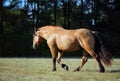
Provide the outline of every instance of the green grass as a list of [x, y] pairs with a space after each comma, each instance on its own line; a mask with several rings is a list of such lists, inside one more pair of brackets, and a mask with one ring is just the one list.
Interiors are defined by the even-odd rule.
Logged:
[[69, 67], [69, 71], [66, 71], [63, 69], [57, 64], [57, 70], [56, 72], [52, 72], [52, 59], [46, 58], [0, 58], [0, 81], [120, 81], [120, 59], [113, 59], [113, 63], [112, 66], [108, 67], [104, 67], [106, 68], [106, 72], [104, 73], [99, 73], [99, 68], [96, 61], [93, 59], [89, 59], [88, 61], [80, 72], [73, 72], [73, 70], [77, 68], [81, 61], [81, 59], [68, 59], [66, 58], [62, 59], [62, 62], [66, 63]]

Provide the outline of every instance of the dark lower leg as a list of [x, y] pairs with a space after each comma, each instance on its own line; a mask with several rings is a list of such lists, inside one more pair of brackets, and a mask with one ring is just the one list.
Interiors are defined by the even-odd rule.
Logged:
[[82, 62], [78, 68], [73, 71], [75, 72], [76, 71], [80, 71], [84, 65], [87, 61], [87, 56], [83, 56], [82, 58]]
[[54, 58], [53, 61], [53, 67], [52, 71], [56, 71], [56, 58]]
[[57, 61], [61, 66], [61, 67], [67, 71], [69, 70], [69, 67], [65, 64], [61, 63], [61, 59], [57, 59]]
[[99, 65], [100, 71], [100, 72], [104, 73], [105, 72], [105, 68], [103, 66], [99, 57], [96, 57], [96, 59]]
[[55, 47], [50, 47], [51, 55], [52, 55], [53, 65], [52, 71], [56, 71], [56, 59], [57, 55], [56, 57], [57, 53], [57, 49], [53, 48]]
[[61, 67], [67, 71], [69, 70], [69, 67], [67, 65], [62, 63], [61, 66]]
[[61, 67], [67, 71], [69, 70], [69, 67], [65, 64], [61, 63], [61, 58], [63, 54], [63, 52], [58, 52], [57, 62], [61, 65]]

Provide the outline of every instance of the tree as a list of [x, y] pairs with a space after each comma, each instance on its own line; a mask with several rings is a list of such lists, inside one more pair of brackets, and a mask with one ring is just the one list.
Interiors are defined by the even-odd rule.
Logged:
[[5, 0], [1, 0], [0, 3], [0, 33], [2, 36], [3, 32], [3, 1]]
[[62, 4], [63, 10], [63, 15], [64, 21], [63, 25], [66, 29], [70, 29], [70, 22], [71, 18], [70, 20], [71, 14], [71, 6], [72, 0], [67, 0], [69, 1], [63, 0], [62, 1], [63, 6]]
[[67, 28], [67, 2], [64, 0], [62, 0], [63, 6], [63, 14], [64, 20], [63, 27], [66, 28]]
[[54, 23], [56, 26], [56, 21], [57, 19], [56, 20], [57, 14], [56, 16], [57, 10], [57, 0], [54, 0]]
[[80, 13], [81, 13], [80, 18], [81, 22], [80, 23], [80, 27], [83, 27], [83, 0], [81, 0], [81, 2]]
[[36, 25], [38, 28], [39, 24], [39, 15], [40, 7], [39, 9], [40, 4], [39, 0], [36, 0], [37, 5], [36, 16]]
[[68, 20], [67, 21], [68, 25], [68, 29], [70, 29], [71, 23], [71, 9], [72, 1], [70, 0], [68, 2]]

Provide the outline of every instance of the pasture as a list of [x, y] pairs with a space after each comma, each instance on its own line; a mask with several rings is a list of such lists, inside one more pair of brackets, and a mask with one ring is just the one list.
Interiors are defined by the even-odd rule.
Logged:
[[52, 59], [50, 58], [0, 58], [0, 81], [120, 81], [120, 59], [113, 59], [112, 66], [108, 67], [105, 67], [106, 71], [105, 73], [99, 73], [99, 68], [97, 62], [93, 59], [88, 59], [88, 61], [80, 72], [73, 72], [73, 70], [77, 68], [81, 61], [81, 59], [75, 58], [66, 58], [62, 59], [62, 62], [67, 64], [69, 67], [69, 71], [65, 71], [64, 68], [63, 70], [59, 64], [57, 64], [57, 70], [56, 72], [52, 72]]

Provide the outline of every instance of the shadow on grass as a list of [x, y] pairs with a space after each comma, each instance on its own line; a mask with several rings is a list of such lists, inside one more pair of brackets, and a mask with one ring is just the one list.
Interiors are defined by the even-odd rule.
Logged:
[[[120, 73], [120, 70], [106, 70], [105, 73]], [[99, 70], [93, 70], [85, 69], [87, 70], [82, 70], [82, 72], [87, 72], [85, 71], [90, 72], [99, 72]]]
[[107, 72], [114, 73], [120, 73], [120, 70], [112, 70], [110, 71]]

